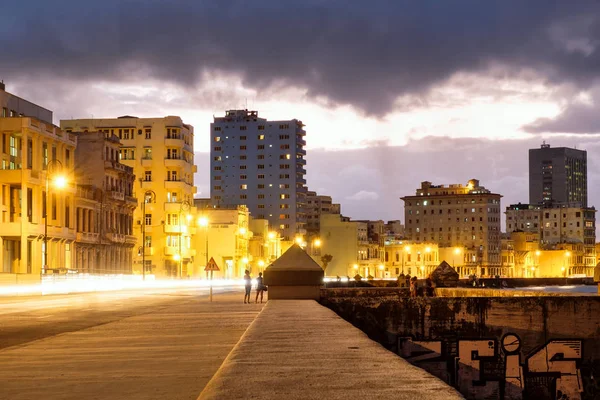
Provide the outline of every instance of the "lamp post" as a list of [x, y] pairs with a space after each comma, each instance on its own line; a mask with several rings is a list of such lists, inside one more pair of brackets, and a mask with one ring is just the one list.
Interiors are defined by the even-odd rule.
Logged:
[[182, 240], [183, 236], [182, 225], [182, 214], [184, 211], [188, 211], [190, 208], [190, 204], [189, 202], [184, 200], [180, 204], [179, 216], [178, 220], [179, 224], [179, 251], [178, 255], [179, 267], [179, 278], [181, 279], [183, 278], [182, 273], [182, 263], [183, 259], [182, 252]]
[[570, 251], [566, 251], [565, 254], [566, 260], [567, 266], [566, 264], [565, 274], [565, 278], [566, 280], [567, 271], [571, 270], [570, 269], [570, 258], [571, 254]]
[[[456, 271], [455, 264], [455, 256], [457, 256], [461, 253], [460, 248], [455, 248], [453, 252], [453, 262], [452, 266]], [[460, 277], [460, 272], [459, 275]]]
[[146, 230], [145, 232], [146, 220], [146, 203], [151, 202], [155, 202], [156, 196], [155, 192], [151, 190], [148, 190], [144, 192], [142, 207], [142, 214], [143, 212], [142, 219], [142, 264], [143, 280], [145, 281], [146, 268], [145, 259], [146, 235], [145, 236]]
[[208, 226], [209, 222], [208, 218], [203, 216], [198, 219], [198, 225], [204, 228], [205, 228], [205, 266], [209, 265], [208, 264]]
[[409, 252], [407, 253], [410, 254], [410, 248], [409, 246], [405, 246], [402, 250], [402, 273], [404, 276], [404, 268], [405, 256], [405, 252]]
[[60, 189], [66, 188], [67, 180], [65, 176], [61, 174], [62, 168], [62, 164], [58, 159], [53, 159], [47, 163], [46, 168], [47, 169], [46, 178], [45, 204], [44, 213], [44, 258], [41, 271], [41, 276], [46, 272], [48, 265], [48, 256], [49, 252], [48, 245], [48, 214], [49, 202], [50, 180], [51, 174], [55, 188]]
[[321, 240], [318, 238], [317, 238], [312, 241], [312, 255], [315, 256], [319, 256], [320, 254], [320, 248], [322, 244]]

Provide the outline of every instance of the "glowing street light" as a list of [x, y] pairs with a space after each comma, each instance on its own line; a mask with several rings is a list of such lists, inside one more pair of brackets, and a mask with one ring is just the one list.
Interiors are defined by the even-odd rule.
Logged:
[[269, 232], [268, 235], [268, 239], [273, 240], [277, 237], [276, 236], [275, 232]]
[[180, 253], [179, 255], [178, 253], [174, 255], [173, 258], [174, 261], [180, 261], [181, 259]]
[[49, 202], [50, 182], [50, 178], [52, 178], [52, 185], [55, 189], [60, 190], [64, 189], [67, 185], [68, 182], [66, 177], [62, 173], [62, 163], [58, 160], [54, 159], [47, 162], [46, 167], [47, 170], [46, 177], [45, 206], [44, 211], [44, 260], [40, 274], [45, 273], [48, 265], [48, 256], [49, 252], [48, 245], [48, 208], [50, 208]]
[[243, 236], [244, 235], [245, 235], [247, 231], [246, 228], [242, 227], [240, 228], [239, 229], [239, 234]]
[[321, 245], [321, 241], [320, 239], [316, 239], [314, 240], [314, 244], [316, 247], [320, 247]]
[[358, 270], [359, 266], [356, 264], [354, 264], [353, 267], [355, 270]]

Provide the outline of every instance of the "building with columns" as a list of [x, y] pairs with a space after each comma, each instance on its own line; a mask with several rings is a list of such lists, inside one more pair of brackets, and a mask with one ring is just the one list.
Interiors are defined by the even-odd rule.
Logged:
[[119, 163], [120, 141], [116, 135], [102, 132], [88, 132], [79, 136], [75, 160], [75, 178], [78, 183], [77, 195], [75, 199], [76, 219], [75, 266], [80, 273], [106, 274], [132, 274], [133, 250], [136, 243], [136, 238], [133, 233], [133, 216], [138, 200], [132, 196], [135, 179], [132, 168]]
[[193, 127], [183, 123], [180, 117], [172, 116], [161, 118], [140, 118], [128, 116], [118, 118], [61, 120], [61, 126], [68, 132], [80, 132], [84, 135], [89, 132], [100, 131], [108, 135], [116, 135], [121, 143], [117, 161], [126, 166], [132, 168], [137, 180], [133, 188], [133, 197], [137, 198], [138, 203], [133, 216], [133, 234], [136, 238], [137, 247], [132, 249], [135, 273], [142, 273], [142, 264], [145, 263], [145, 272], [161, 277], [185, 276], [195, 254], [191, 246], [191, 238], [196, 229], [190, 217], [194, 214], [193, 205], [193, 196], [196, 191], [193, 180], [193, 175], [196, 171], [193, 149], [194, 138]]

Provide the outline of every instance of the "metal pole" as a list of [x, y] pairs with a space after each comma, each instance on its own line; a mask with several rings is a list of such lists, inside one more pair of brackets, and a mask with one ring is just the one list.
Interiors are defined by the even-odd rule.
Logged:
[[144, 194], [142, 212], [143, 212], [142, 219], [142, 263], [143, 281], [145, 281], [145, 223], [145, 206], [147, 197], [145, 192]]
[[[213, 276], [213, 271], [211, 271], [210, 274], [209, 294], [209, 301], [212, 302], [213, 296], [212, 280]], [[207, 267], [208, 263], [208, 223], [206, 226], [206, 259], [205, 264]], [[225, 267], [223, 266], [222, 266], [223, 268]]]
[[39, 272], [42, 280], [42, 276], [45, 272], [48, 261], [48, 247], [47, 243], [48, 229], [48, 203], [49, 181], [49, 175], [48, 166], [47, 165], [46, 182], [45, 200], [44, 217], [45, 222], [44, 245], [44, 259], [41, 271]]
[[181, 244], [182, 238], [182, 234], [181, 215], [183, 206], [182, 202], [180, 206], [179, 219], [179, 226], [180, 230], [179, 235], [179, 278], [182, 279], [182, 250]]

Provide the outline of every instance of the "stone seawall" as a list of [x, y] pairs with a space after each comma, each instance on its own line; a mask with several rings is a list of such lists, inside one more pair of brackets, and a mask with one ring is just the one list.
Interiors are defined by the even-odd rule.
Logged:
[[330, 308], [389, 349], [454, 386], [469, 399], [600, 399], [600, 296], [462, 297], [407, 298], [399, 291], [394, 295], [390, 289], [344, 289], [321, 289], [321, 303]]

